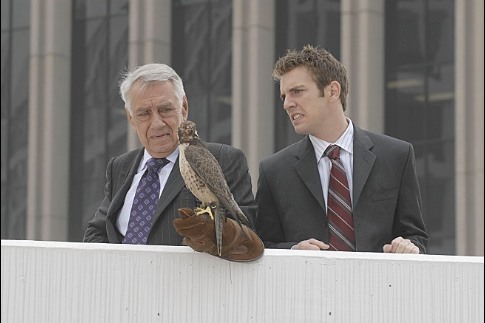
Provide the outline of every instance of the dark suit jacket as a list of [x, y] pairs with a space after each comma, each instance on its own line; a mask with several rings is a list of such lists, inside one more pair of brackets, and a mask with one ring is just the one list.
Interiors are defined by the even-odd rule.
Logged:
[[[356, 251], [382, 252], [382, 246], [399, 236], [409, 239], [425, 253], [428, 238], [422, 217], [420, 192], [416, 174], [414, 150], [411, 144], [394, 138], [369, 132], [354, 127], [353, 158], [353, 211], [356, 246]], [[257, 232], [267, 248], [289, 248], [303, 240], [314, 238], [328, 243], [328, 229], [325, 204], [313, 146], [308, 136], [303, 139], [260, 162], [258, 186], [256, 197], [258, 208], [256, 223]]]
[[[143, 149], [139, 149], [111, 159], [108, 164], [106, 174], [105, 196], [93, 219], [89, 222], [84, 237], [84, 242], [98, 242], [121, 243], [123, 237], [119, 232], [116, 226], [117, 218], [124, 202], [125, 196], [130, 187], [143, 155]], [[177, 210], [182, 207], [194, 208], [201, 204], [186, 187], [181, 176], [177, 159], [172, 171], [162, 192], [158, 205], [157, 210], [148, 239], [147, 244], [172, 245], [182, 245], [182, 238], [175, 230], [173, 226], [173, 220], [179, 217]], [[252, 191], [252, 186], [246, 159], [241, 150], [222, 144], [208, 143], [208, 148], [220, 163], [229, 187], [241, 209], [253, 225], [256, 211], [256, 205]]]

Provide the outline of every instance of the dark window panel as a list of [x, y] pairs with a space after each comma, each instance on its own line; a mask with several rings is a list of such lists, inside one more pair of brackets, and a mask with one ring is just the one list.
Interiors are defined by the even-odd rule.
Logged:
[[1, 124], [2, 128], [1, 187], [1, 206], [1, 239], [26, 239], [27, 187], [28, 129], [29, 56], [30, 22], [30, 1], [8, 1], [2, 0], [2, 113]]
[[6, 202], [7, 206], [8, 223], [6, 229], [5, 233], [2, 226], [2, 239], [10, 239], [21, 240], [26, 238], [26, 187], [18, 188], [9, 187], [8, 198]]
[[82, 180], [99, 178], [100, 175], [104, 174], [106, 167], [106, 159], [109, 158], [106, 154], [107, 129], [106, 124], [108, 123], [106, 111], [108, 107], [104, 106], [101, 110], [98, 105], [97, 107], [86, 106], [84, 110], [85, 115], [84, 119], [88, 121], [84, 123], [84, 139], [83, 146], [84, 144], [83, 167], [84, 175]]
[[[12, 26], [14, 29], [19, 28], [26, 28], [30, 27], [30, 18], [31, 0], [17, 0], [10, 2], [13, 9]], [[3, 3], [7, 0], [2, 0]]]
[[[3, 34], [3, 31], [9, 31], [10, 27], [11, 17], [11, 11], [10, 13], [11, 5], [11, 0], [10, 1], [6, 0], [2, 0], [1, 3], [1, 29]], [[3, 45], [3, 41], [2, 44], [2, 55], [5, 47]], [[3, 74], [2, 72], [2, 76], [3, 78]]]
[[[74, 19], [79, 20], [93, 18], [105, 17], [107, 14], [108, 4], [109, 0], [73, 0]], [[117, 0], [113, 0], [111, 1], [117, 2]]]
[[421, 157], [417, 162], [419, 179], [423, 201], [423, 214], [429, 235], [430, 235], [429, 253], [438, 254], [455, 254], [455, 226], [454, 203], [455, 199], [454, 194], [455, 181], [454, 174], [454, 140], [447, 140], [434, 143], [427, 142], [415, 145], [415, 150]]
[[81, 241], [87, 224], [92, 218], [104, 195], [105, 173], [109, 159], [126, 151], [126, 144], [128, 127], [122, 101], [118, 93], [118, 84], [120, 73], [128, 64], [128, 0], [87, 1], [75, 0], [73, 4], [73, 12], [75, 19], [73, 23], [72, 56], [71, 105], [71, 161], [69, 241]]
[[14, 38], [12, 42], [12, 49], [10, 61], [12, 65], [11, 68], [12, 69], [10, 82], [11, 82], [11, 112], [12, 116], [19, 115], [25, 116], [27, 122], [28, 107], [25, 103], [28, 97], [29, 81], [29, 48], [30, 32], [27, 28], [14, 32]]
[[224, 1], [208, 0], [206, 1], [173, 1], [172, 11], [172, 66], [183, 79], [187, 96], [189, 101], [189, 117], [197, 123], [199, 133], [204, 140], [231, 144], [231, 99], [232, 91], [231, 87], [232, 33], [232, 1]]
[[105, 45], [108, 38], [109, 29], [107, 27], [107, 23], [106, 19], [95, 19], [86, 24], [86, 34], [84, 55], [86, 55], [86, 62], [90, 62], [86, 64], [84, 89], [85, 93], [85, 104], [90, 105], [101, 110], [105, 109], [104, 103], [106, 102], [107, 96], [106, 85], [107, 87], [108, 66], [108, 52], [109, 48]]
[[[10, 60], [10, 43], [11, 37], [9, 32], [2, 32], [1, 37], [1, 49], [2, 47], [1, 56], [1, 115], [2, 119], [8, 117], [8, 113], [10, 97], [10, 69], [11, 65]], [[2, 20], [4, 13], [2, 10]]]
[[417, 0], [413, 1], [385, 1], [386, 10], [385, 35], [386, 60], [385, 133], [411, 142], [415, 148], [417, 170], [423, 201], [423, 214], [430, 237], [428, 252], [438, 254], [455, 254], [455, 224], [454, 132], [454, 29], [453, 25], [454, 13], [454, 1]]
[[113, 0], [108, 2], [110, 7], [109, 11], [112, 16], [119, 15], [124, 16], [128, 16], [129, 6], [128, 0]]
[[109, 66], [108, 75], [108, 89], [107, 93], [108, 97], [110, 126], [107, 134], [108, 156], [112, 156], [119, 155], [126, 151], [127, 130], [128, 124], [123, 102], [119, 94], [118, 84], [122, 71], [126, 70], [128, 59], [128, 30], [127, 17], [125, 12], [125, 16], [115, 17], [110, 21], [110, 37], [109, 58], [108, 62]]
[[119, 17], [115, 17], [110, 20], [109, 27], [110, 32], [109, 41], [108, 66], [109, 66], [108, 73], [108, 85], [110, 90], [108, 92], [110, 104], [120, 104], [120, 109], [124, 114], [123, 102], [119, 94], [118, 84], [122, 73], [127, 67], [128, 57], [128, 33], [129, 31], [127, 21], [127, 16], [123, 16]]

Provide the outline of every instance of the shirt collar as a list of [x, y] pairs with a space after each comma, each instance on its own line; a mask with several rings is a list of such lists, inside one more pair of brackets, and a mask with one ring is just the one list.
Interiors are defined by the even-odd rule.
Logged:
[[[153, 158], [148, 152], [145, 148], [144, 150], [144, 154], [142, 159], [139, 165], [139, 171], [144, 171], [146, 168], [146, 164], [149, 159]], [[165, 158], [168, 159], [170, 163], [174, 164], [179, 154], [179, 150], [178, 145], [175, 150], [170, 155]]]
[[331, 143], [324, 140], [318, 138], [312, 135], [308, 135], [313, 145], [315, 151], [315, 155], [318, 163], [328, 146], [333, 144], [337, 145], [342, 149], [346, 151], [352, 155], [353, 153], [353, 142], [354, 130], [352, 121], [347, 117], [348, 125], [346, 129], [343, 134], [339, 137], [335, 143]]

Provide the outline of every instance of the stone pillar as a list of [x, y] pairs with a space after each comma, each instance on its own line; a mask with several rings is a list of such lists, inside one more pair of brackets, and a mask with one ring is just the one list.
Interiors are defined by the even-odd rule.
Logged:
[[70, 1], [54, 1], [32, 0], [31, 7], [30, 60], [30, 83], [25, 85], [29, 90], [28, 186], [27, 191], [27, 239], [40, 240], [51, 240], [66, 241], [68, 236], [68, 225], [70, 138], [70, 85], [72, 5]]
[[455, 73], [456, 77], [455, 82], [455, 144], [456, 212], [456, 227], [457, 255], [484, 256], [484, 161], [484, 71], [484, 41], [483, 37], [484, 23], [484, 4], [482, 0], [471, 0], [469, 1], [455, 1]]
[[384, 132], [384, 94], [385, 89], [384, 78], [385, 67], [384, 60], [384, 0], [342, 0], [341, 35], [341, 61], [346, 67], [350, 83], [346, 114], [361, 128], [380, 133]]
[[232, 92], [232, 144], [245, 152], [247, 158], [253, 185], [253, 189], [255, 193], [257, 183], [259, 162], [262, 158], [273, 153], [274, 147], [274, 82], [272, 78], [272, 70], [275, 62], [274, 53], [274, 20], [275, 11], [274, 0], [233, 0], [233, 27]]

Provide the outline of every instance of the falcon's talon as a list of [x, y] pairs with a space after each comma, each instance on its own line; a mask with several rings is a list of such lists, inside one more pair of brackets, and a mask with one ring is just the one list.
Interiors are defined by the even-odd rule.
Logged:
[[213, 221], [214, 220], [214, 216], [212, 212], [212, 210], [210, 206], [207, 206], [205, 209], [201, 207], [195, 208], [194, 210], [196, 215], [209, 214], [209, 215]]

